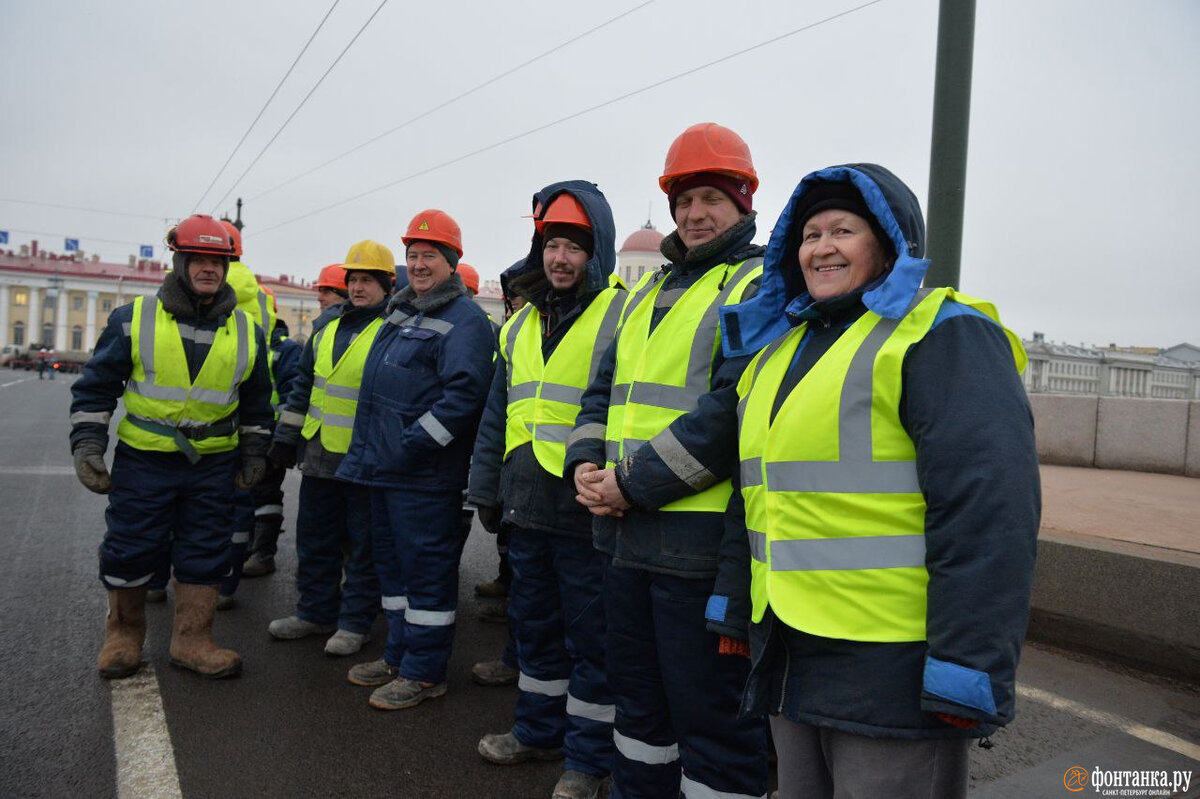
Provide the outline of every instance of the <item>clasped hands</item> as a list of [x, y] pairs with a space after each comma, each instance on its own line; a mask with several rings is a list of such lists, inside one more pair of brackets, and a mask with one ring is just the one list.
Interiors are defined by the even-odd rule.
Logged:
[[621, 517], [631, 507], [622, 494], [616, 480], [615, 470], [611, 468], [603, 469], [592, 463], [582, 463], [575, 467], [574, 481], [577, 492], [576, 500], [587, 508], [593, 515]]

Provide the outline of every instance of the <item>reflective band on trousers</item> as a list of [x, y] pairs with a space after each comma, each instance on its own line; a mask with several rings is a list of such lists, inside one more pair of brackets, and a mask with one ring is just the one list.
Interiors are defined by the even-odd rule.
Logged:
[[612, 724], [615, 719], [615, 704], [597, 704], [584, 701], [568, 693], [567, 698], [566, 710], [567, 714], [578, 718], [582, 718], [601, 723]]
[[689, 799], [766, 799], [766, 794], [756, 796], [754, 795], [719, 791], [692, 779], [684, 773], [681, 778], [681, 795]]
[[613, 741], [616, 748], [626, 759], [651, 765], [662, 765], [672, 763], [679, 759], [678, 745], [656, 746], [624, 735], [614, 728], [613, 735]]
[[448, 626], [455, 623], [456, 611], [440, 611], [415, 609], [410, 606], [405, 609], [405, 623], [426, 626]]
[[518, 681], [518, 688], [523, 691], [551, 697], [564, 696], [568, 693], [569, 679], [551, 680], [542, 680], [532, 677], [521, 671]]
[[404, 610], [408, 607], [407, 596], [385, 596], [381, 596], [381, 605], [384, 610], [399, 611]]

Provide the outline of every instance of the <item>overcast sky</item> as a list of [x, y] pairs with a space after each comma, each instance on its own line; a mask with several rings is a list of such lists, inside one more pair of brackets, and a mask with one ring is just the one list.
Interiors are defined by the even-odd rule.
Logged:
[[[787, 197], [804, 173], [831, 164], [867, 160], [885, 165], [907, 182], [926, 205], [937, 17], [937, 0], [883, 0], [703, 70], [618, 100], [678, 74], [858, 7], [864, 0], [540, 2], [388, 2], [252, 169], [234, 184], [377, 7], [380, 0], [341, 0], [211, 192], [206, 189], [332, 4], [332, 0], [165, 2], [158, 0], [0, 0], [0, 229], [10, 230], [10, 249], [31, 239], [60, 251], [64, 235], [80, 237], [83, 250], [123, 263], [139, 243], [160, 245], [166, 224], [194, 211], [233, 211], [235, 196], [245, 198], [245, 260], [257, 273], [312, 278], [361, 238], [379, 239], [402, 258], [401, 234], [412, 215], [439, 206], [460, 221], [467, 260], [491, 278], [529, 250], [529, 197], [547, 182], [577, 177], [597, 182], [614, 208], [619, 243], [649, 218], [663, 233], [673, 229], [657, 180], [671, 139], [693, 122], [716, 121], [738, 130], [751, 148], [762, 183], [754, 200], [763, 244]], [[1200, 341], [1200, 152], [1200, 3], [1195, 0], [983, 0], [978, 3], [961, 289], [996, 302], [1007, 324], [1025, 338], [1037, 330], [1060, 342], [1157, 346]], [[629, 10], [627, 15], [437, 111], [428, 111]], [[410, 125], [281, 188], [280, 184], [417, 117]], [[611, 104], [492, 148], [498, 143], [611, 100]], [[119, 216], [43, 207], [32, 202], [112, 210]]]

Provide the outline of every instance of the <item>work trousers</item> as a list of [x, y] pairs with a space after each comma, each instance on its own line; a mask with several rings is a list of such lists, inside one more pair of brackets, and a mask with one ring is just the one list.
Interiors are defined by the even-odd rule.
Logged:
[[380, 588], [372, 552], [372, 525], [371, 494], [369, 488], [338, 480], [305, 475], [301, 481], [296, 531], [298, 600], [296, 615], [302, 619], [321, 625], [336, 624], [338, 628], [359, 634], [367, 634], [380, 608]]
[[593, 548], [590, 538], [576, 538], [514, 527], [509, 541], [508, 558], [512, 571], [508, 609], [520, 672], [513, 733], [520, 743], [541, 748], [563, 748], [566, 769], [603, 777], [611, 771], [614, 706], [605, 675], [603, 589], [605, 558]]
[[278, 522], [282, 523], [284, 493], [281, 486], [287, 474], [286, 468], [268, 468], [267, 476], [251, 490], [254, 501], [255, 535], [251, 542], [250, 552], [264, 558], [276, 555], [279, 525], [273, 526], [271, 535], [260, 535], [258, 531], [259, 525], [264, 519], [274, 519], [278, 516]]
[[193, 466], [182, 453], [142, 451], [120, 442], [116, 445], [111, 473], [112, 485], [105, 517], [107, 530], [99, 550], [100, 578], [109, 590], [148, 585], [156, 572], [169, 562], [178, 582], [216, 586], [228, 572], [233, 518], [229, 497], [234, 491], [234, 472], [240, 460], [237, 451], [200, 456], [200, 461]]
[[255, 502], [251, 491], [238, 489], [233, 496], [233, 527], [227, 576], [220, 583], [220, 595], [232, 596], [240, 584], [243, 568], [254, 527], [254, 518]]
[[374, 487], [371, 491], [374, 536], [372, 542], [388, 630], [384, 659], [405, 678], [434, 683], [445, 681], [455, 630], [460, 558], [466, 538], [461, 520], [461, 491]]
[[969, 739], [906, 739], [872, 738], [842, 731], [795, 722], [781, 716], [772, 716], [770, 720], [777, 756], [779, 799], [874, 799], [879, 796], [894, 799], [963, 799], [967, 793]]
[[692, 579], [609, 565], [605, 585], [608, 680], [616, 702], [612, 798], [617, 799], [657, 799], [681, 794], [690, 797], [766, 797], [768, 785], [767, 723], [763, 718], [738, 719], [738, 710], [749, 670], [749, 660], [741, 655], [719, 655], [719, 637], [706, 629], [705, 608], [713, 587], [713, 578]]

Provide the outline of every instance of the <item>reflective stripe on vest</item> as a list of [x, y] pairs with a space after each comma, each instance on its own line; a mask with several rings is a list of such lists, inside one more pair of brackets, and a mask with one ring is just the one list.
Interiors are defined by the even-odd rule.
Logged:
[[540, 315], [532, 304], [528, 304], [503, 325], [500, 336], [507, 375], [507, 416], [505, 434], [505, 458], [521, 445], [532, 440], [534, 453], [543, 469], [558, 477], [563, 473], [567, 440], [573, 429], [584, 392], [598, 370], [600, 361], [618, 327], [625, 293], [612, 288], [601, 291], [572, 323], [547, 362], [543, 360]]
[[[257, 353], [249, 320], [244, 313], [234, 309], [221, 329], [215, 331], [208, 353], [194, 382], [190, 376], [180, 326], [156, 298], [137, 297], [134, 301], [130, 330], [132, 367], [123, 398], [127, 414], [118, 427], [118, 437], [130, 446], [143, 450], [170, 452], [192, 450], [201, 455], [232, 450], [239, 443], [235, 424], [230, 424], [238, 409], [240, 385], [250, 376]], [[134, 418], [148, 423], [140, 427], [134, 423]], [[187, 326], [195, 338], [196, 330]]]
[[340, 318], [331, 321], [318, 332], [314, 341], [314, 373], [308, 408], [302, 431], [303, 438], [310, 440], [320, 431], [320, 443], [327, 451], [344, 454], [348, 451], [351, 440], [363, 369], [372, 344], [383, 322], [382, 318], [373, 319], [362, 331], [355, 334], [337, 362], [333, 362], [333, 349]]
[[724, 513], [731, 491], [730, 481], [713, 482], [714, 477], [693, 471], [694, 459], [666, 430], [675, 419], [696, 408], [700, 397], [710, 390], [712, 364], [720, 346], [718, 309], [723, 305], [740, 301], [752, 281], [761, 274], [762, 258], [754, 258], [735, 265], [719, 265], [710, 269], [677, 298], [658, 325], [650, 332], [651, 316], [662, 289], [664, 272], [650, 273], [640, 281], [627, 305], [617, 342], [616, 363], [606, 425], [606, 453], [609, 468], [648, 441], [679, 478], [690, 485], [696, 493], [665, 505], [658, 510]]
[[[869, 311], [848, 328], [791, 391], [771, 420], [772, 406], [808, 328], [802, 324], [770, 344], [751, 362], [738, 386], [740, 472], [751, 555], [753, 621], [761, 621], [767, 605], [788, 625], [811, 635], [857, 641], [894, 642], [924, 640], [928, 575], [925, 565], [925, 501], [917, 480], [915, 446], [899, 420], [903, 362], [908, 351], [928, 334], [944, 300], [951, 299], [976, 308], [999, 322], [992, 305], [945, 288], [921, 292], [901, 319], [887, 319]], [[1007, 331], [1018, 368], [1024, 367], [1024, 352], [1017, 338]]]

